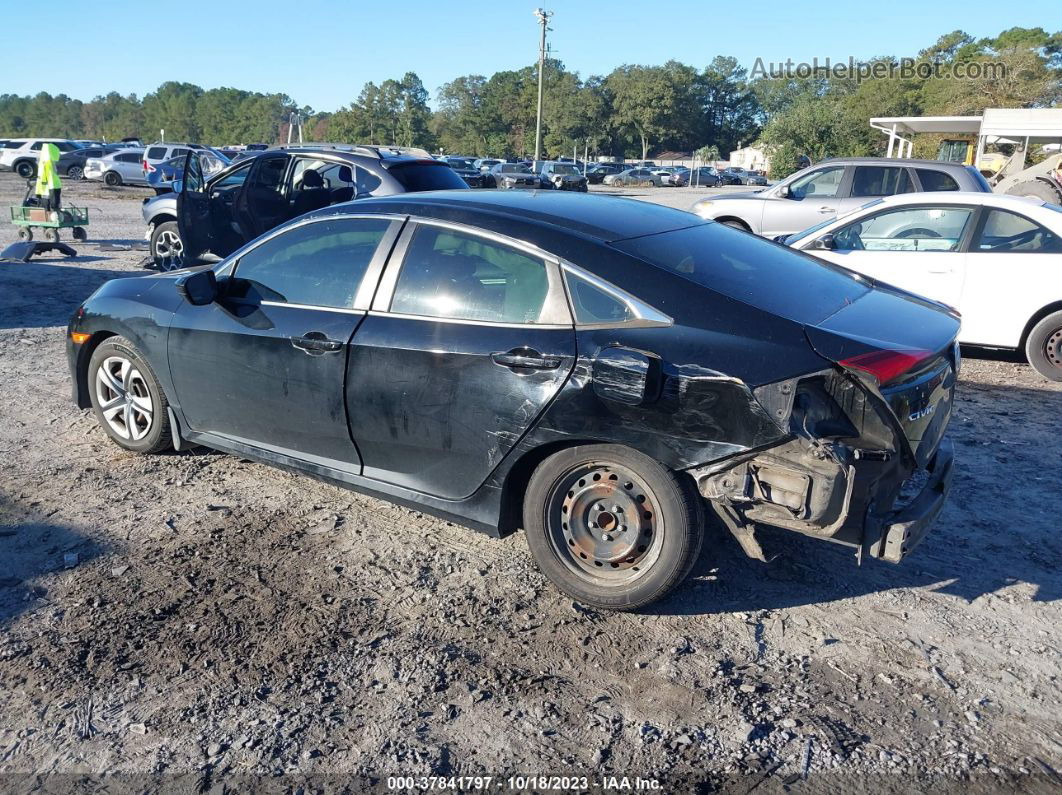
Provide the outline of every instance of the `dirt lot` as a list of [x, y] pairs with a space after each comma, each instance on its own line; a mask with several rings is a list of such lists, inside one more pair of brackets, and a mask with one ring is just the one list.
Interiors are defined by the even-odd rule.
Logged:
[[[143, 191], [67, 184], [63, 200], [100, 208], [76, 259], [0, 265], [0, 698], [0, 791], [64, 791], [82, 774], [81, 791], [165, 788], [204, 790], [264, 777], [280, 788], [387, 790], [389, 776], [491, 775], [490, 789], [506, 788], [509, 775], [589, 776], [585, 790], [603, 791], [614, 776], [655, 778], [663, 791], [1046, 791], [1062, 788], [1060, 496], [1062, 388], [1043, 381], [1023, 363], [967, 358], [951, 433], [959, 450], [954, 493], [936, 529], [903, 566], [856, 564], [842, 548], [781, 534], [765, 535], [768, 565], [745, 559], [732, 541], [713, 528], [693, 578], [667, 601], [639, 615], [614, 615], [584, 610], [550, 588], [533, 567], [521, 534], [497, 541], [435, 519], [232, 457], [203, 451], [142, 458], [120, 451], [69, 398], [63, 331], [72, 309], [106, 278], [140, 275], [141, 251], [101, 251], [94, 241], [138, 242], [144, 232], [138, 208]], [[0, 176], [0, 206], [21, 197], [17, 181]]]

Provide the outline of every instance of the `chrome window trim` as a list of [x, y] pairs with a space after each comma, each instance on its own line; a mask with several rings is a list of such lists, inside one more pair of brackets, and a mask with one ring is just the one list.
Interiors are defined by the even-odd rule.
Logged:
[[612, 322], [608, 321], [597, 323], [578, 323], [576, 309], [566, 277], [565, 284], [568, 290], [568, 298], [571, 303], [570, 311], [578, 329], [627, 328], [649, 328], [670, 327], [674, 325], [674, 319], [620, 288], [586, 270], [567, 261], [561, 261], [561, 268], [566, 276], [570, 274], [589, 283], [627, 306], [633, 316], [633, 319]]
[[556, 330], [572, 330], [574, 326], [570, 323], [508, 323], [496, 321], [491, 321], [418, 315], [385, 311], [370, 310], [367, 314], [371, 317], [383, 317], [439, 323], [505, 328]]
[[[389, 315], [403, 318], [502, 327], [531, 328], [573, 328], [574, 319], [559, 270], [560, 259], [529, 243], [488, 230], [452, 222], [420, 217], [410, 217], [393, 252], [371, 308], [370, 315]], [[409, 314], [392, 312], [391, 308], [398, 279], [403, 267], [410, 243], [420, 225], [439, 227], [490, 240], [506, 247], [515, 249], [543, 262], [549, 283], [540, 316], [544, 321], [539, 323], [513, 323]]]
[[332, 312], [345, 314], [360, 315], [366, 314], [366, 310], [362, 309], [305, 304], [281, 302], [277, 301], [263, 300], [259, 302], [259, 306], [285, 307], [303, 310], [308, 310]]

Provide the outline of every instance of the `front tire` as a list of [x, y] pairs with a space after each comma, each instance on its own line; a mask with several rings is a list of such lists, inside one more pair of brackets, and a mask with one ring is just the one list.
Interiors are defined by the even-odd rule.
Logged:
[[1058, 382], [1062, 380], [1062, 310], [1046, 316], [1035, 325], [1028, 335], [1025, 348], [1026, 356], [1031, 366], [1040, 374], [1049, 380]]
[[82, 166], [78, 165], [71, 165], [67, 171], [67, 175], [71, 180], [78, 181], [84, 179], [84, 170]]
[[104, 181], [107, 186], [114, 187], [121, 186], [123, 181], [120, 175], [116, 172], [112, 171], [108, 171], [104, 176]]
[[184, 267], [183, 252], [183, 244], [180, 237], [177, 221], [168, 221], [156, 225], [152, 232], [149, 246], [151, 255], [158, 269], [164, 271], [176, 270]]
[[150, 454], [172, 447], [172, 440], [167, 400], [150, 366], [132, 343], [124, 337], [116, 336], [107, 339], [96, 348], [91, 357], [88, 368], [88, 384], [93, 411], [107, 435], [119, 446], [132, 452]]
[[618, 445], [584, 445], [562, 450], [543, 461], [532, 475], [524, 500], [524, 526], [529, 548], [540, 569], [562, 591], [582, 604], [598, 608], [625, 611], [638, 609], [665, 596], [688, 575], [698, 555], [703, 538], [703, 514], [701, 501], [692, 484], [640, 452]]

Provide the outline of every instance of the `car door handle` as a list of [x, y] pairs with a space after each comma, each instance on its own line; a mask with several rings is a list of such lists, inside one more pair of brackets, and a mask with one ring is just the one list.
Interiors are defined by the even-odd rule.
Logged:
[[821, 206], [817, 211], [822, 214], [836, 212], [836, 208], [828, 206]]
[[290, 338], [292, 346], [301, 350], [310, 355], [318, 355], [326, 353], [332, 353], [341, 351], [343, 347], [343, 342], [326, 338], [322, 332], [311, 332], [303, 336]]
[[492, 361], [498, 365], [513, 368], [549, 370], [558, 368], [561, 363], [561, 357], [543, 355], [536, 351], [528, 349], [517, 349], [506, 352], [495, 352], [491, 354]]

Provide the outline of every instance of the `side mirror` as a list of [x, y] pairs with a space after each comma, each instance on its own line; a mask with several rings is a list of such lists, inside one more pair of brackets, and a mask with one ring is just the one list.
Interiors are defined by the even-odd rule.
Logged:
[[833, 233], [827, 233], [816, 239], [813, 243], [811, 247], [818, 250], [831, 250], [836, 249], [836, 242]]
[[215, 301], [218, 295], [218, 287], [215, 272], [209, 268], [180, 277], [176, 284], [178, 292], [191, 304], [198, 306], [207, 305]]
[[789, 185], [781, 185], [778, 190], [776, 195], [780, 198], [790, 198], [790, 192]]

